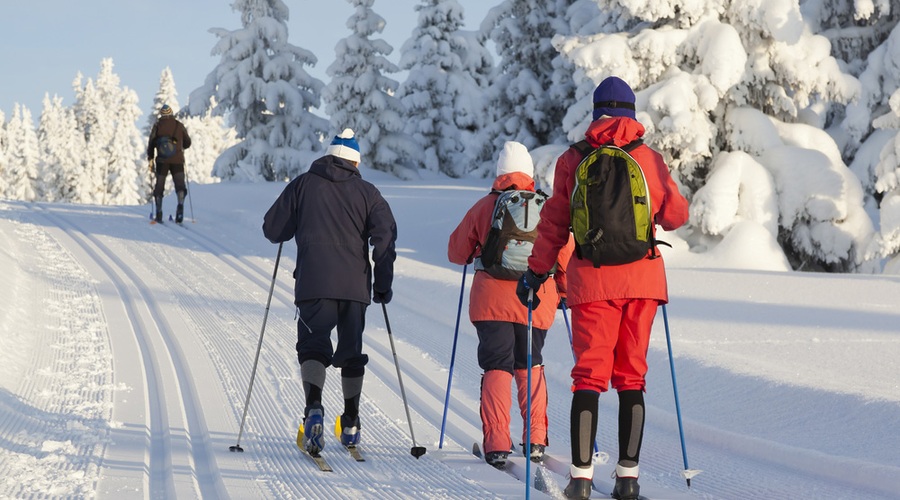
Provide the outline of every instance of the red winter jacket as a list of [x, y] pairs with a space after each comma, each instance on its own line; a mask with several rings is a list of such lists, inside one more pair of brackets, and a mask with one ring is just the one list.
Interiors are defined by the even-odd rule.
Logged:
[[[567, 270], [568, 282], [568, 305], [574, 305], [597, 301], [619, 299], [652, 299], [667, 302], [667, 287], [663, 257], [653, 259], [646, 258], [629, 264], [594, 267], [590, 261], [576, 258], [572, 259]], [[552, 195], [542, 210], [537, 239], [528, 262], [531, 269], [537, 274], [546, 273], [556, 261], [556, 256], [570, 238], [570, 201], [575, 182], [574, 173], [583, 156], [575, 149], [571, 147], [557, 159]], [[644, 172], [650, 192], [653, 220], [667, 231], [676, 229], [688, 220], [688, 202], [679, 192], [661, 155], [646, 145], [641, 145], [630, 152]], [[586, 140], [595, 147], [612, 142], [618, 146], [623, 146], [643, 136], [645, 129], [638, 121], [625, 117], [601, 118], [591, 123], [585, 135]]]
[[[527, 310], [518, 299], [515, 292], [517, 281], [496, 279], [484, 271], [476, 271], [470, 294], [469, 315], [471, 321], [500, 321], [527, 324]], [[452, 263], [461, 265], [472, 262], [474, 257], [480, 256], [481, 245], [486, 241], [491, 225], [491, 215], [498, 197], [498, 193], [490, 193], [476, 202], [450, 236], [448, 247], [448, 258]], [[550, 304], [533, 310], [532, 319], [534, 328], [549, 329], [553, 322], [561, 294], [565, 298], [565, 269], [575, 245], [570, 242], [559, 254], [560, 263], [555, 277], [547, 280], [538, 293], [541, 304]], [[492, 190], [499, 191], [510, 189], [534, 191], [534, 180], [529, 176], [518, 171], [497, 177], [492, 186]]]

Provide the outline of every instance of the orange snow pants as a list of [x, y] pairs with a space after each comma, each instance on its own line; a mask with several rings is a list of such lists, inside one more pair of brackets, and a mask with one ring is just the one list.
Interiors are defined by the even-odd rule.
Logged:
[[645, 377], [648, 367], [646, 359], [652, 326], [659, 303], [652, 299], [616, 299], [579, 304], [571, 307], [573, 322], [573, 345], [576, 361], [571, 373], [573, 381], [572, 391], [585, 390], [605, 393], [611, 384], [617, 391], [632, 390], [645, 390]]
[[[527, 422], [528, 399], [527, 369], [516, 369], [514, 375], [502, 370], [489, 370], [484, 373], [482, 380], [481, 406], [480, 410], [484, 435], [483, 448], [485, 452], [502, 451], [509, 451], [512, 445], [510, 431], [511, 382], [515, 378], [519, 408], [523, 423]], [[543, 366], [532, 366], [530, 443], [548, 445], [547, 430], [548, 425], [547, 412], [547, 391]], [[525, 427], [524, 424], [521, 444], [525, 442]]]

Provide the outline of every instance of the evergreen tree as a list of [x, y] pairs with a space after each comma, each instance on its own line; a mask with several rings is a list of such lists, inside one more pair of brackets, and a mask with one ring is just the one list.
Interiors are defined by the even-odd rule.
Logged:
[[31, 112], [28, 108], [19, 104], [15, 104], [13, 115], [7, 126], [7, 137], [8, 141], [7, 156], [7, 178], [8, 184], [4, 194], [4, 198], [26, 201], [35, 201], [37, 197], [37, 161], [39, 157], [37, 139]]
[[[555, 61], [561, 58], [550, 42], [555, 35], [568, 35], [567, 25], [564, 21], [565, 2], [533, 0], [507, 0], [490, 10], [481, 27], [494, 43], [500, 59], [488, 90], [489, 110], [497, 115], [482, 137], [490, 141], [494, 151], [499, 151], [506, 141], [518, 141], [530, 149], [565, 140], [561, 125], [566, 110], [572, 102], [559, 98], [574, 100], [571, 90], [561, 87], [553, 80], [557, 75]], [[553, 95], [551, 88], [560, 93], [564, 95]], [[571, 82], [571, 72], [565, 80]]]
[[323, 99], [326, 104], [325, 112], [330, 116], [332, 130], [340, 131], [348, 127], [356, 131], [362, 157], [361, 162], [375, 169], [398, 174], [404, 176], [410, 162], [417, 154], [417, 147], [410, 137], [403, 133], [405, 109], [399, 99], [395, 96], [399, 83], [384, 74], [397, 73], [400, 68], [386, 59], [393, 49], [385, 40], [370, 38], [382, 32], [385, 25], [384, 19], [372, 10], [373, 0], [348, 0], [356, 9], [346, 24], [353, 34], [339, 41], [335, 50], [335, 60], [326, 71], [332, 79], [323, 91]]
[[153, 101], [152, 111], [148, 117], [146, 124], [143, 131], [145, 137], [149, 137], [151, 131], [159, 116], [159, 111], [164, 105], [168, 104], [175, 114], [178, 114], [180, 110], [180, 105], [177, 98], [178, 94], [171, 69], [167, 66], [161, 73], [159, 82], [159, 86]]
[[462, 65], [460, 83], [467, 97], [459, 102], [454, 120], [460, 129], [462, 141], [465, 148], [465, 159], [469, 173], [476, 176], [494, 175], [496, 164], [492, 157], [498, 151], [492, 140], [490, 126], [497, 121], [498, 111], [491, 107], [487, 97], [488, 90], [494, 70], [493, 58], [488, 47], [489, 38], [484, 31], [457, 30], [454, 35], [458, 42], [457, 49]]
[[[638, 117], [648, 129], [644, 141], [661, 151], [692, 198], [692, 224], [696, 237], [720, 241], [738, 221], [760, 215], [740, 208], [759, 207], [737, 181], [732, 198], [719, 196], [712, 190], [698, 191], [716, 175], [740, 179], [741, 162], [720, 161], [718, 157], [733, 150], [748, 153], [764, 175], [770, 176], [772, 193], [777, 201], [777, 228], [773, 234], [796, 269], [866, 270], [872, 267], [863, 254], [873, 235], [871, 222], [863, 209], [860, 184], [847, 170], [834, 139], [821, 130], [828, 128], [832, 103], [848, 103], [859, 94], [859, 81], [843, 71], [829, 52], [829, 40], [811, 33], [800, 12], [798, 1], [767, 3], [768, 9], [760, 9], [757, 0], [734, 0], [726, 5], [698, 3], [694, 8], [684, 8], [684, 1], [626, 2], [598, 0], [599, 14], [575, 35], [555, 41], [558, 48], [577, 68], [579, 102], [568, 111], [567, 120], [570, 141], [579, 137], [590, 121], [592, 89], [606, 76], [616, 75], [630, 83], [637, 93]], [[779, 164], [774, 151], [791, 153], [798, 160], [792, 165]], [[765, 226], [766, 220], [753, 220]]]
[[469, 171], [461, 129], [476, 123], [475, 115], [482, 105], [481, 101], [473, 103], [470, 99], [478, 85], [471, 73], [465, 69], [461, 56], [465, 51], [464, 39], [457, 34], [463, 23], [463, 10], [456, 0], [423, 0], [415, 8], [419, 13], [417, 25], [410, 38], [401, 49], [400, 67], [408, 72], [407, 78], [400, 86], [397, 93], [406, 110], [406, 132], [414, 138], [422, 150], [424, 169], [442, 172], [453, 177], [459, 177]]
[[324, 84], [307, 73], [303, 66], [315, 64], [317, 58], [309, 51], [289, 44], [287, 22], [289, 10], [282, 0], [234, 0], [232, 8], [241, 13], [242, 29], [231, 31], [218, 28], [210, 31], [220, 38], [213, 50], [213, 55], [221, 55], [220, 63], [206, 78], [204, 85], [192, 92], [189, 99], [191, 115], [201, 115], [215, 102], [214, 115], [228, 114], [241, 142], [227, 150], [215, 161], [214, 174], [222, 178], [249, 180], [280, 180], [296, 176], [309, 166], [308, 152], [319, 152], [328, 126], [327, 121], [313, 114], [310, 109], [320, 106], [320, 91]]
[[0, 112], [0, 194], [5, 193], [9, 185], [7, 180], [9, 175], [8, 158], [8, 150], [7, 125], [5, 115], [1, 109]]
[[188, 180], [193, 183], [209, 183], [219, 181], [218, 177], [213, 175], [213, 166], [217, 158], [225, 151], [239, 142], [234, 128], [226, 126], [224, 117], [214, 115], [212, 111], [215, 106], [211, 105], [201, 116], [186, 116], [181, 118], [193, 141], [191, 148], [185, 150], [185, 167]]
[[144, 202], [149, 188], [142, 180], [145, 172], [145, 144], [136, 123], [140, 113], [137, 94], [127, 87], [120, 87], [120, 79], [113, 71], [113, 61], [108, 58], [101, 61], [101, 70], [95, 82], [89, 78], [82, 88], [80, 73], [74, 83], [76, 99], [74, 110], [77, 124], [85, 139], [86, 151], [84, 171], [78, 201], [85, 203], [108, 204], [139, 204]]
[[874, 145], [874, 153], [866, 163], [873, 164], [874, 189], [879, 201], [880, 230], [878, 246], [871, 250], [881, 256], [890, 258], [885, 270], [892, 273], [900, 272], [900, 24], [895, 26], [887, 41], [869, 59], [877, 67], [883, 68], [882, 82], [893, 81], [893, 89], [887, 99], [890, 111], [876, 118], [873, 122], [874, 132], [862, 147]]
[[95, 88], [93, 81], [89, 79], [82, 85], [82, 76], [79, 72], [73, 83], [76, 98], [73, 107], [73, 111], [78, 129], [81, 134], [85, 145], [83, 161], [76, 184], [78, 187], [72, 201], [76, 203], [93, 204], [105, 204], [107, 190], [106, 181], [108, 164], [104, 150], [104, 143], [108, 141], [111, 134], [104, 125], [105, 121], [105, 112], [98, 93]]
[[85, 147], [83, 136], [78, 132], [77, 125], [71, 109], [64, 107], [60, 96], [49, 97], [46, 93], [43, 100], [43, 107], [38, 128], [38, 142], [40, 146], [40, 158], [38, 166], [40, 198], [47, 201], [72, 202], [75, 198], [83, 159], [82, 154]]

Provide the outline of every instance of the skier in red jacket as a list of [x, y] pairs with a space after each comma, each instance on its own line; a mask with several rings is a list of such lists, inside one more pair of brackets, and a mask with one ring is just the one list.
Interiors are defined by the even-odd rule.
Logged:
[[[619, 457], [616, 468], [616, 484], [612, 497], [622, 499], [638, 499], [638, 466], [645, 416], [643, 394], [647, 369], [647, 353], [652, 325], [658, 306], [668, 301], [664, 260], [649, 250], [646, 258], [626, 264], [595, 267], [586, 259], [572, 259], [567, 270], [567, 301], [573, 315], [573, 345], [576, 361], [571, 373], [573, 381], [570, 430], [572, 454], [571, 479], [564, 492], [568, 498], [589, 498], [593, 471], [591, 445], [596, 435], [598, 396], [612, 385], [619, 394]], [[575, 184], [575, 170], [584, 156], [577, 149], [571, 147], [557, 159], [552, 195], [543, 209], [537, 237], [528, 263], [529, 269], [518, 284], [517, 295], [524, 304], [529, 288], [538, 291], [557, 259], [557, 255], [569, 239], [571, 195]], [[635, 117], [635, 94], [626, 82], [616, 77], [609, 77], [599, 84], [593, 95], [593, 120], [584, 136], [592, 147], [611, 143], [621, 147], [642, 137], [646, 129]], [[650, 192], [652, 220], [667, 231], [677, 229], [688, 220], [688, 202], [680, 193], [661, 155], [642, 143], [630, 152], [643, 171]]]

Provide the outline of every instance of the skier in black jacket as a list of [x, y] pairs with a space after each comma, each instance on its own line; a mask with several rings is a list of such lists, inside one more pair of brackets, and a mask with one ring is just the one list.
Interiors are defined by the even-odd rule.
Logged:
[[[347, 129], [335, 137], [324, 156], [314, 161], [309, 170], [289, 183], [264, 217], [263, 233], [270, 242], [279, 243], [294, 238], [297, 246], [295, 277], [295, 303], [299, 311], [297, 352], [306, 399], [303, 445], [310, 454], [318, 454], [324, 446], [324, 411], [321, 402], [327, 367], [332, 364], [341, 369], [344, 411], [340, 418], [342, 444], [348, 447], [359, 442], [359, 402], [368, 355], [361, 353], [366, 310], [371, 298], [376, 303], [388, 303], [392, 296], [393, 265], [395, 258], [396, 224], [389, 205], [375, 186], [363, 179], [357, 167], [360, 159], [359, 147], [352, 130]], [[331, 332], [336, 326], [338, 339], [336, 348], [332, 347]], [[373, 246], [372, 259], [374, 270], [369, 260], [369, 245]]]

